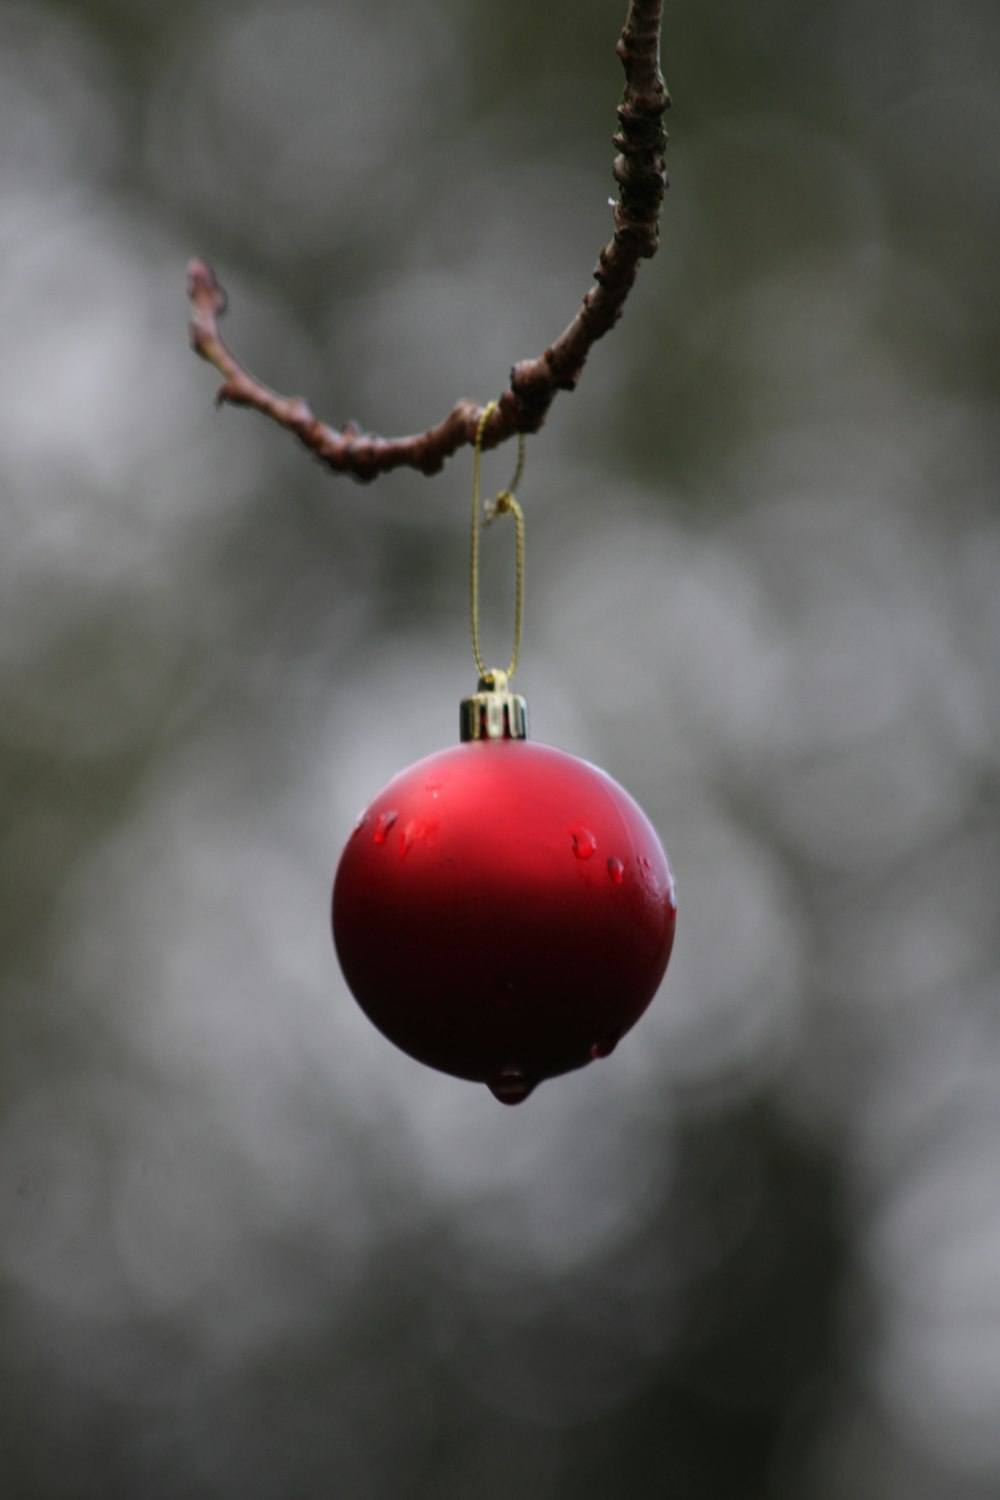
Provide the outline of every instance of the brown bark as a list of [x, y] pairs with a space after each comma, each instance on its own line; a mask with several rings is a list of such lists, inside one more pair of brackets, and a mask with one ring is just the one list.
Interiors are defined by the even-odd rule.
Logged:
[[[659, 64], [662, 0], [630, 0], [625, 25], [616, 48], [625, 72], [625, 89], [618, 110], [619, 129], [613, 139], [618, 152], [613, 169], [618, 188], [613, 240], [601, 250], [592, 285], [570, 325], [540, 356], [514, 364], [508, 388], [500, 396], [484, 428], [482, 448], [493, 448], [514, 434], [538, 431], [558, 390], [573, 390], [592, 345], [617, 323], [641, 261], [657, 250], [659, 218], [667, 182], [663, 156], [666, 138], [661, 119], [669, 103]], [[207, 262], [193, 260], [188, 268], [188, 292], [194, 312], [188, 329], [192, 347], [224, 376], [217, 403], [251, 407], [288, 429], [326, 466], [365, 481], [396, 467], [411, 467], [427, 475], [437, 472], [460, 447], [473, 444], [483, 407], [473, 400], [461, 398], [441, 422], [423, 433], [389, 439], [365, 432], [352, 422], [336, 430], [316, 418], [304, 398], [280, 396], [253, 377], [226, 346], [219, 328], [227, 297]]]

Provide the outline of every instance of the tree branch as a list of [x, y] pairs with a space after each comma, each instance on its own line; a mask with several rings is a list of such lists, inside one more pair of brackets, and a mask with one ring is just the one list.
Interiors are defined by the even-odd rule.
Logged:
[[[509, 386], [501, 395], [484, 429], [482, 447], [491, 449], [516, 433], [532, 433], [540, 428], [557, 391], [574, 389], [592, 345], [617, 323], [641, 261], [654, 255], [658, 244], [658, 223], [667, 181], [664, 164], [665, 136], [661, 117], [670, 103], [659, 67], [662, 0], [629, 0], [628, 14], [617, 48], [625, 73], [625, 90], [618, 110], [619, 130], [612, 140], [618, 151], [613, 170], [618, 187], [613, 240], [601, 250], [592, 286], [572, 322], [542, 355], [514, 365]], [[316, 418], [304, 398], [280, 396], [253, 377], [226, 346], [218, 328], [228, 300], [208, 263], [195, 259], [188, 268], [188, 293], [194, 312], [188, 329], [192, 348], [224, 376], [216, 402], [256, 409], [296, 435], [306, 448], [331, 469], [367, 481], [390, 469], [409, 466], [425, 474], [436, 473], [460, 447], [474, 444], [482, 407], [471, 399], [460, 399], [443, 421], [422, 434], [388, 439], [362, 431], [353, 421], [336, 430]]]

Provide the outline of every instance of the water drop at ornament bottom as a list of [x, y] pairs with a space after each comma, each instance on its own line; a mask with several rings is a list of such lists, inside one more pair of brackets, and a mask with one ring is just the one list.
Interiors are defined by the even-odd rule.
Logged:
[[529, 1096], [535, 1085], [533, 1081], [529, 1081], [519, 1069], [506, 1069], [486, 1079], [487, 1086], [498, 1101], [511, 1106], [521, 1103]]

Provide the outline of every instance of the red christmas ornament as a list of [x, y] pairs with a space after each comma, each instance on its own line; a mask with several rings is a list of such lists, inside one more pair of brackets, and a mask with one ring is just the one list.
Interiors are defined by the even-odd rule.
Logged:
[[628, 794], [604, 772], [561, 750], [527, 741], [525, 700], [509, 691], [506, 673], [493, 672], [481, 679], [478, 693], [462, 704], [462, 744], [426, 758], [398, 774], [363, 812], [343, 852], [333, 890], [333, 931], [347, 985], [370, 1020], [405, 1053], [444, 1072], [485, 1083], [502, 1103], [519, 1104], [539, 1082], [608, 1055], [649, 1005], [663, 977], [673, 944], [676, 912], [675, 887], [667, 857], [649, 821]]

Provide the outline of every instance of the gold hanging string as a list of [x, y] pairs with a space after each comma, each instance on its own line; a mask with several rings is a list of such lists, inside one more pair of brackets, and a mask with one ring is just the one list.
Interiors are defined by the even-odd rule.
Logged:
[[[514, 475], [508, 485], [486, 506], [484, 520], [488, 526], [497, 516], [509, 513], [514, 516], [516, 531], [516, 570], [514, 636], [511, 660], [506, 674], [509, 680], [514, 676], [519, 658], [523, 609], [525, 538], [523, 511], [514, 493], [523, 473], [525, 458], [524, 434], [518, 434], [518, 459]], [[471, 620], [473, 652], [480, 679], [492, 683], [494, 674], [485, 666], [480, 647], [479, 616], [480, 487], [480, 472], [483, 434], [489, 416], [497, 407], [497, 402], [491, 400], [484, 409], [478, 423], [474, 448], [470, 580]]]

